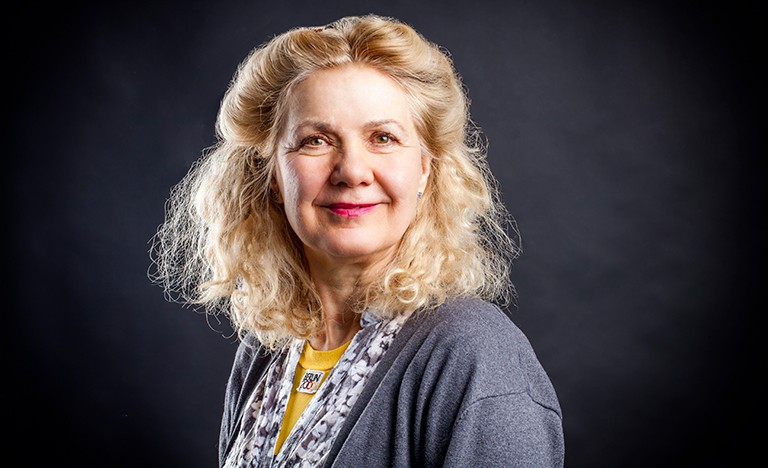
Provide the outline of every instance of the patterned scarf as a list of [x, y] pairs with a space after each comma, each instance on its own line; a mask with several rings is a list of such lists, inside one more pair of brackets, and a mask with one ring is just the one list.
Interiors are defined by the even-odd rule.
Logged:
[[289, 466], [293, 467], [312, 468], [322, 465], [346, 417], [376, 366], [405, 321], [406, 316], [399, 316], [391, 320], [382, 320], [367, 311], [361, 317], [362, 329], [356, 334], [339, 361], [301, 415], [278, 453], [273, 453], [292, 387], [296, 368], [305, 340], [296, 340], [272, 362], [254, 391], [244, 413], [240, 433], [224, 465], [225, 468], [260, 468]]

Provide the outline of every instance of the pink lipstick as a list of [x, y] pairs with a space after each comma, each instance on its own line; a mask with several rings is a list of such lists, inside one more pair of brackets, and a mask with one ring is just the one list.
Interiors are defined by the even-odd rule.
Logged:
[[336, 203], [327, 206], [328, 209], [338, 216], [353, 217], [359, 217], [372, 211], [376, 208], [377, 204], [358, 204]]

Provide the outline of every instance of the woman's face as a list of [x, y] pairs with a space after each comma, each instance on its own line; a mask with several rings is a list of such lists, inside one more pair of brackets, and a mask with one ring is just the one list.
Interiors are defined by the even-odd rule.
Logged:
[[289, 98], [285, 123], [278, 141], [276, 172], [273, 188], [279, 191], [288, 221], [303, 243], [311, 268], [320, 262], [332, 267], [338, 264], [356, 263], [365, 266], [381, 265], [391, 259], [404, 233], [416, 215], [419, 192], [423, 192], [429, 173], [429, 159], [422, 154], [420, 140], [403, 90], [397, 82], [373, 68], [357, 65], [346, 65], [315, 72], [297, 86]]

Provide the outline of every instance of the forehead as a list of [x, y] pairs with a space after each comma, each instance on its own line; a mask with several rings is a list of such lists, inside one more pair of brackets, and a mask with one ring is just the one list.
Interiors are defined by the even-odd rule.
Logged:
[[353, 64], [315, 71], [296, 86], [286, 99], [286, 125], [289, 127], [298, 125], [305, 120], [321, 121], [330, 124], [351, 124], [355, 122], [395, 120], [406, 126], [412, 124], [412, 118], [408, 95], [398, 82], [384, 73], [369, 66]]

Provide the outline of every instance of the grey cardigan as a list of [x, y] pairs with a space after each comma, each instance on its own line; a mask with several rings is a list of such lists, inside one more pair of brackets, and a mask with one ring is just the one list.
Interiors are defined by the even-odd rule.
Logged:
[[[525, 336], [498, 307], [477, 299], [452, 300], [429, 314], [412, 316], [405, 324], [375, 370], [345, 421], [324, 466], [333, 467], [562, 467], [564, 463], [564, 442], [561, 410], [554, 388]], [[242, 344], [237, 352], [226, 392], [219, 444], [219, 459], [221, 464], [238, 433], [243, 407], [273, 356]]]

